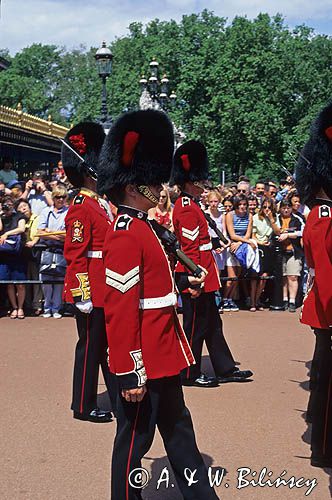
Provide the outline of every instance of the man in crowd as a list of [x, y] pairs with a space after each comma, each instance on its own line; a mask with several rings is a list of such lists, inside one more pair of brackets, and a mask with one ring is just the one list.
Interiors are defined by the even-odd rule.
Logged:
[[[287, 197], [292, 187], [292, 185], [289, 181], [288, 179], [282, 179], [279, 184], [280, 189], [279, 190], [275, 198], [276, 202], [280, 202], [281, 201]], [[294, 183], [293, 181], [293, 185], [294, 187]]]
[[40, 215], [44, 208], [48, 207], [53, 205], [52, 195], [51, 191], [47, 187], [46, 183], [47, 177], [45, 171], [42, 170], [34, 172], [32, 179], [26, 182], [25, 190], [21, 198], [29, 201], [31, 208], [32, 212], [36, 215]]
[[62, 160], [67, 177], [71, 184], [81, 190], [74, 199], [66, 217], [66, 235], [64, 253], [67, 263], [64, 294], [65, 301], [75, 305], [75, 314], [79, 339], [76, 347], [74, 368], [72, 409], [74, 418], [95, 422], [109, 422], [112, 418], [111, 412], [100, 410], [97, 406], [97, 393], [99, 366], [101, 366], [111, 401], [115, 394], [112, 384], [112, 378], [107, 365], [107, 344], [103, 303], [103, 295], [104, 272], [102, 257], [102, 246], [110, 220], [99, 197], [96, 193], [97, 166], [98, 156], [105, 137], [103, 129], [99, 124], [84, 122], [72, 128], [67, 134], [65, 140], [71, 148], [84, 158], [85, 164], [66, 145], [62, 146]]
[[250, 192], [250, 183], [245, 181], [240, 181], [237, 185], [237, 193], [240, 194], [244, 194], [245, 196], [249, 196]]
[[[185, 406], [179, 374], [182, 369], [195, 362], [175, 312], [176, 298], [171, 269], [163, 248], [147, 219], [147, 211], [156, 205], [163, 183], [168, 181], [171, 167], [174, 141], [172, 124], [164, 113], [153, 110], [130, 112], [119, 118], [108, 134], [102, 151], [98, 180], [98, 190], [119, 206], [118, 217], [109, 228], [104, 245], [104, 261], [106, 269], [105, 306], [108, 341], [110, 349], [110, 370], [117, 375], [119, 387], [117, 410], [117, 432], [114, 445], [112, 464], [112, 500], [128, 500], [141, 499], [141, 489], [130, 481], [134, 470], [141, 467], [141, 459], [150, 448], [157, 425], [163, 440], [167, 454], [183, 497], [209, 500], [218, 498], [208, 482], [207, 471], [196, 444], [190, 413]], [[195, 483], [189, 486], [185, 476], [185, 468], [196, 470]]]
[[[17, 180], [12, 180], [14, 181], [10, 181], [7, 185], [7, 188], [10, 189], [12, 197], [15, 202], [22, 198], [23, 194], [22, 182], [21, 182]], [[23, 184], [24, 186], [24, 181]]]
[[0, 171], [0, 181], [1, 181], [6, 185], [11, 181], [16, 180], [18, 177], [17, 172], [12, 168], [13, 166], [12, 161], [8, 158], [4, 158], [3, 162], [3, 166], [1, 170]]
[[310, 136], [300, 155], [296, 171], [296, 183], [302, 202], [309, 206], [311, 210], [308, 216], [303, 235], [304, 248], [306, 259], [312, 279], [303, 304], [301, 322], [310, 326], [314, 331], [316, 343], [311, 369], [310, 385], [311, 393], [308, 407], [307, 420], [312, 423], [311, 444], [311, 465], [318, 467], [332, 467], [332, 315], [332, 239], [330, 235], [332, 219], [332, 103], [322, 110], [317, 119], [312, 126]]
[[275, 199], [277, 195], [278, 191], [278, 187], [277, 186], [274, 182], [270, 181], [269, 180], [266, 184], [265, 189], [265, 195], [269, 198]]
[[255, 185], [255, 194], [258, 201], [258, 208], [260, 208], [262, 203], [262, 200], [265, 194], [265, 184], [263, 180], [258, 180]]
[[[173, 213], [173, 222], [175, 233], [184, 253], [196, 263], [206, 269], [208, 273], [202, 290], [198, 292], [196, 299], [188, 290], [181, 293], [183, 308], [183, 315], [184, 329], [188, 340], [192, 348], [196, 364], [188, 367], [182, 372], [182, 380], [185, 385], [192, 385], [200, 387], [215, 387], [218, 383], [231, 382], [241, 382], [252, 376], [252, 371], [240, 371], [236, 366], [232, 355], [223, 334], [221, 321], [215, 299], [215, 292], [219, 290], [221, 286], [217, 269], [212, 252], [212, 245], [205, 216], [197, 201], [204, 189], [204, 184], [209, 175], [207, 154], [205, 146], [198, 141], [189, 141], [178, 148], [175, 154], [171, 179], [170, 183], [178, 185], [181, 190], [181, 195], [176, 201]], [[201, 358], [204, 339], [207, 346], [216, 377], [208, 377], [201, 372]], [[180, 276], [185, 270], [182, 264], [178, 263], [176, 269], [176, 276]]]

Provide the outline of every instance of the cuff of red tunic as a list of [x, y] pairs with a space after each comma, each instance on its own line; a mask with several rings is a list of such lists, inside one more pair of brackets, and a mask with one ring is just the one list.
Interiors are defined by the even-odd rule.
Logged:
[[143, 362], [141, 349], [138, 349], [129, 353], [134, 362], [134, 369], [129, 372], [117, 372], [116, 374], [119, 386], [122, 389], [131, 389], [141, 387], [146, 384], [147, 378], [146, 371]]

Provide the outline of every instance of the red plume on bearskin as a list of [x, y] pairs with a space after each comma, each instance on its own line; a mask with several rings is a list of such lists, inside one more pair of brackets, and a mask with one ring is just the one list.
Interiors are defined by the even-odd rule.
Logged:
[[185, 171], [189, 172], [191, 166], [190, 164], [190, 160], [188, 155], [187, 154], [183, 154], [182, 156], [181, 154], [181, 159], [183, 167]]
[[119, 117], [111, 128], [104, 143], [100, 157], [98, 173], [98, 182], [97, 189], [100, 194], [105, 194], [111, 199], [116, 190], [129, 184], [138, 185], [158, 185], [168, 181], [170, 174], [174, 149], [174, 139], [173, 126], [170, 120], [164, 112], [148, 109], [128, 112]]
[[77, 152], [81, 155], [84, 155], [86, 152], [86, 146], [85, 139], [83, 133], [77, 135], [73, 135], [69, 137], [69, 141]]
[[128, 131], [124, 138], [123, 147], [122, 162], [126, 167], [130, 167], [132, 163], [135, 152], [135, 149], [139, 140], [139, 135], [137, 132], [133, 131]]
[[[105, 133], [103, 128], [100, 124], [92, 122], [80, 122], [68, 131], [64, 139], [84, 160], [89, 165], [96, 170], [100, 153], [105, 137]], [[69, 148], [64, 145], [62, 145], [61, 157], [64, 169], [70, 183], [76, 188], [83, 186], [85, 169], [80, 158], [75, 155]]]
[[207, 151], [204, 145], [200, 141], [190, 140], [179, 147], [176, 151], [173, 160], [173, 165], [170, 183], [174, 185], [175, 184], [182, 186], [186, 182], [194, 182], [208, 179], [209, 173], [209, 167]]
[[329, 127], [325, 129], [325, 133], [328, 139], [332, 142], [332, 126]]

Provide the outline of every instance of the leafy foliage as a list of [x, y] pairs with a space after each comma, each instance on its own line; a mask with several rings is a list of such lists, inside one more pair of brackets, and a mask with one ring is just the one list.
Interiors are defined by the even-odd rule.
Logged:
[[[330, 99], [332, 87], [332, 40], [329, 36], [315, 34], [312, 29], [304, 25], [289, 30], [280, 14], [273, 17], [263, 13], [253, 20], [237, 16], [230, 22], [205, 10], [201, 14], [184, 15], [181, 22], [153, 20], [144, 27], [141, 23], [131, 23], [127, 36], [115, 40], [111, 46], [114, 57], [112, 76], [107, 80], [110, 113], [115, 117], [125, 110], [137, 108], [140, 92], [138, 81], [142, 73], [148, 74], [150, 60], [155, 57], [160, 63], [161, 71], [166, 73], [178, 97], [178, 105], [169, 112], [176, 125], [182, 125], [188, 139], [194, 138], [202, 140], [208, 148], [211, 167], [215, 180], [219, 181], [220, 170], [224, 168], [228, 181], [245, 173], [254, 181], [260, 177], [280, 178], [284, 176], [281, 166], [293, 170], [296, 155], [306, 139], [311, 121], [323, 105]], [[51, 45], [33, 44], [11, 58], [5, 50], [0, 51], [11, 63], [10, 68], [0, 73], [1, 103], [13, 107], [22, 102], [25, 111], [46, 118], [50, 113], [54, 121], [68, 125], [83, 119], [99, 119], [101, 84], [96, 70], [94, 56], [96, 49], [82, 47], [71, 51]]]

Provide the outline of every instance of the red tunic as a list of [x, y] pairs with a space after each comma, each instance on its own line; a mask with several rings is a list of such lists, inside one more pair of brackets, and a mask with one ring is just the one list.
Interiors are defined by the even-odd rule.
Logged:
[[104, 306], [109, 350], [110, 370], [118, 376], [120, 388], [132, 388], [141, 386], [149, 379], [155, 379], [177, 375], [184, 368], [195, 362], [186, 338], [178, 320], [175, 309], [176, 299], [169, 263], [163, 248], [151, 227], [146, 221], [146, 214], [126, 207], [126, 213], [120, 213], [107, 232], [103, 251], [106, 279], [104, 290], [105, 301]]
[[[204, 292], [213, 292], [219, 290], [220, 286], [219, 273], [212, 252], [212, 246], [211, 239], [208, 228], [208, 224], [200, 207], [194, 200], [182, 194], [176, 201], [173, 212], [173, 223], [176, 236], [181, 246], [181, 250], [198, 265], [199, 264], [207, 270], [208, 274], [204, 283]], [[187, 272], [186, 268], [179, 262], [176, 267], [176, 272]]]
[[301, 322], [314, 328], [327, 329], [332, 326], [332, 264], [331, 260], [332, 250], [332, 239], [329, 234], [332, 218], [332, 202], [323, 203], [320, 199], [320, 204], [315, 206], [311, 211], [308, 217], [303, 234], [303, 238], [306, 261], [313, 277], [313, 281], [304, 300], [301, 317]]
[[91, 299], [94, 307], [103, 307], [103, 302], [104, 270], [102, 258], [102, 251], [105, 235], [111, 222], [97, 194], [83, 187], [80, 192], [74, 199], [69, 209], [65, 220], [66, 226], [66, 235], [64, 249], [64, 253], [67, 263], [67, 269], [65, 278], [64, 295], [64, 301], [72, 303]]

